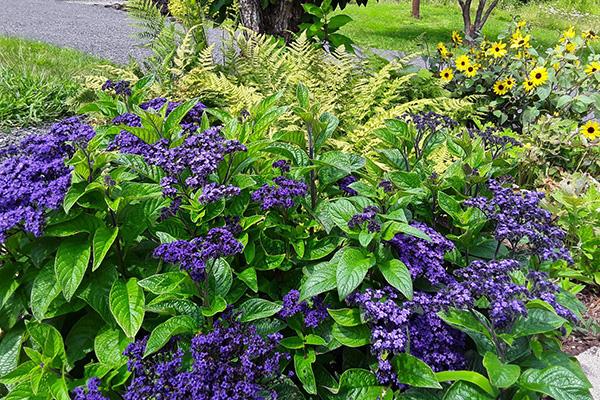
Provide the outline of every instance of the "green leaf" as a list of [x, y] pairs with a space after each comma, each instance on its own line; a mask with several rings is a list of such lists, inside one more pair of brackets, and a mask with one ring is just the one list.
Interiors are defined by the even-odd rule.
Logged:
[[84, 276], [89, 262], [91, 250], [88, 241], [79, 236], [75, 236], [64, 239], [59, 246], [57, 252], [55, 262], [55, 272], [58, 284], [63, 292], [65, 299], [69, 302], [82, 281]]
[[405, 121], [398, 119], [386, 119], [384, 122], [388, 130], [392, 133], [398, 137], [403, 140], [410, 140], [410, 136], [409, 132], [408, 125]]
[[254, 298], [248, 300], [242, 304], [239, 308], [243, 311], [242, 315], [240, 319], [241, 322], [247, 322], [252, 321], [257, 319], [266, 318], [271, 316], [275, 314], [281, 310], [282, 306], [267, 300], [259, 298]]
[[304, 343], [308, 344], [309, 345], [323, 346], [327, 344], [327, 342], [321, 337], [315, 334], [309, 334], [304, 337]]
[[337, 323], [334, 323], [332, 330], [333, 337], [342, 344], [349, 347], [360, 347], [366, 345], [370, 343], [371, 333], [370, 329], [365, 325], [353, 326], [351, 327], [343, 326]]
[[112, 368], [117, 369], [127, 363], [127, 357], [122, 354], [125, 349], [133, 340], [128, 338], [120, 329], [112, 329], [106, 324], [98, 333], [94, 340], [94, 349], [98, 361]]
[[310, 103], [309, 92], [306, 86], [301, 82], [298, 83], [297, 92], [297, 96], [298, 102], [300, 106], [301, 107], [308, 110], [310, 106]]
[[57, 357], [64, 363], [66, 360], [66, 355], [62, 336], [56, 328], [48, 324], [33, 322], [29, 322], [27, 321], [25, 325], [32, 340], [36, 342], [42, 355], [50, 359]]
[[313, 272], [308, 275], [308, 277], [302, 285], [301, 290], [300, 300], [304, 300], [336, 288], [336, 269], [337, 265], [335, 263], [327, 262], [318, 265]]
[[17, 329], [15, 327], [14, 329], [5, 333], [0, 344], [0, 377], [4, 377], [9, 372], [16, 368], [19, 362], [19, 357], [23, 338], [25, 330], [21, 327]]
[[294, 364], [297, 377], [302, 383], [305, 390], [310, 394], [316, 394], [317, 392], [316, 383], [312, 365], [316, 360], [315, 352], [314, 349], [310, 348], [311, 349], [299, 350], [294, 354]]
[[387, 221], [382, 227], [382, 239], [386, 240], [390, 240], [398, 233], [402, 233], [406, 234], [432, 242], [432, 239], [425, 233], [419, 229], [408, 224], [395, 221]]
[[375, 264], [375, 257], [365, 257], [360, 251], [355, 248], [349, 248], [343, 254], [338, 263], [336, 274], [336, 279], [340, 301], [344, 299], [362, 283], [370, 267]]
[[191, 99], [178, 106], [173, 110], [169, 114], [165, 120], [163, 128], [163, 134], [168, 138], [172, 138], [175, 133], [181, 128], [179, 124], [181, 121], [194, 106], [198, 103], [198, 99]]
[[572, 372], [565, 368], [560, 366], [553, 366], [542, 370], [530, 369], [523, 372], [519, 381], [520, 385], [527, 389], [543, 393], [556, 399], [567, 400], [593, 400], [588, 388], [583, 381]]
[[496, 397], [492, 397], [475, 384], [469, 382], [461, 381], [456, 381], [450, 388], [446, 394], [443, 399], [446, 400], [492, 400]]
[[213, 316], [218, 313], [224, 311], [227, 307], [227, 302], [224, 298], [220, 296], [216, 296], [215, 298], [211, 300], [210, 307], [210, 308], [206, 307], [202, 307], [202, 314], [207, 317]]
[[93, 244], [93, 264], [92, 271], [95, 271], [99, 267], [118, 235], [118, 227], [113, 228], [105, 227], [101, 227], [94, 233]]
[[379, 268], [387, 282], [400, 291], [408, 300], [412, 300], [413, 296], [413, 289], [411, 275], [404, 263], [396, 258], [379, 265]]
[[31, 292], [31, 296], [30, 303], [32, 312], [36, 320], [40, 321], [44, 319], [48, 308], [53, 300], [60, 294], [61, 289], [57, 282], [53, 263], [49, 260], [42, 268], [34, 280]]
[[398, 381], [415, 387], [437, 388], [441, 389], [442, 388], [437, 379], [434, 372], [427, 364], [415, 357], [409, 354], [401, 353], [392, 358], [392, 366], [394, 371], [397, 375]]
[[541, 333], [552, 331], [558, 328], [564, 324], [566, 320], [556, 314], [555, 312], [538, 308], [528, 309], [528, 318], [519, 317], [514, 325], [513, 332], [514, 338]]
[[476, 372], [472, 371], [443, 371], [435, 374], [437, 379], [439, 382], [448, 381], [463, 381], [470, 382], [478, 386], [482, 389], [489, 394], [493, 396], [497, 396], [499, 390], [492, 386], [489, 380], [482, 375]]
[[304, 348], [305, 345], [303, 340], [300, 337], [296, 336], [291, 336], [293, 337], [289, 337], [283, 338], [280, 342], [281, 346], [282, 346], [288, 349], [299, 349]]
[[258, 290], [258, 285], [257, 274], [255, 268], [251, 267], [237, 274], [238, 278], [244, 282], [250, 289], [256, 293]]
[[334, 31], [345, 25], [350, 22], [354, 20], [353, 19], [347, 15], [337, 15], [335, 16], [334, 16], [329, 20], [328, 27], [330, 31]]
[[173, 317], [159, 325], [153, 330], [148, 340], [144, 354], [145, 357], [161, 349], [171, 338], [173, 336], [180, 333], [192, 333], [198, 324], [192, 317], [185, 315], [180, 315]]
[[393, 398], [393, 393], [391, 389], [387, 387], [381, 386], [375, 375], [371, 372], [364, 369], [354, 368], [345, 370], [340, 377], [338, 393], [332, 399], [347, 400], [371, 400], [375, 399], [386, 400]]
[[456, 221], [460, 220], [463, 213], [462, 209], [459, 203], [453, 198], [445, 193], [440, 191], [438, 194], [438, 203], [441, 209], [443, 210], [451, 217]]
[[70, 210], [77, 201], [85, 194], [85, 190], [88, 185], [88, 181], [80, 182], [71, 185], [64, 199], [63, 204], [63, 208], [66, 214], [68, 214]]
[[138, 285], [146, 290], [155, 294], [162, 294], [175, 292], [181, 287], [182, 283], [189, 277], [184, 272], [178, 271], [173, 271], [151, 276], [138, 282]]
[[515, 365], [504, 364], [495, 353], [487, 352], [484, 357], [483, 363], [488, 373], [488, 375], [492, 384], [499, 387], [508, 387], [513, 385], [519, 378], [520, 374], [520, 370], [519, 366]]
[[341, 199], [334, 202], [330, 203], [327, 209], [329, 213], [331, 218], [336, 225], [345, 232], [350, 232], [350, 229], [348, 227], [348, 222], [357, 211], [357, 208], [349, 201], [345, 199]]
[[121, 279], [117, 279], [112, 286], [109, 299], [111, 311], [117, 322], [129, 338], [134, 338], [140, 328], [144, 318], [144, 313], [145, 299], [143, 290], [138, 284], [137, 278], [130, 278], [126, 283]]
[[352, 309], [345, 308], [336, 310], [332, 309], [328, 309], [328, 312], [331, 316], [339, 325], [344, 326], [355, 326], [362, 325], [364, 322], [361, 317], [361, 313], [359, 309], [356, 308]]

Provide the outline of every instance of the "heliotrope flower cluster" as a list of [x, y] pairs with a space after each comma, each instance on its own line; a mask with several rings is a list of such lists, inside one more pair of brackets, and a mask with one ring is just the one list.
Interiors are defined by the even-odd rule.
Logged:
[[279, 169], [282, 175], [285, 173], [289, 173], [290, 171], [290, 166], [289, 161], [288, 161], [284, 159], [279, 159], [281, 160], [276, 161], [271, 165], [275, 169]]
[[370, 233], [381, 232], [381, 227], [380, 223], [376, 221], [377, 215], [382, 211], [376, 206], [368, 206], [363, 209], [362, 213], [354, 214], [348, 222], [347, 224], [349, 229], [353, 229], [357, 227], [362, 228], [366, 222], [367, 227], [367, 231]]
[[124, 396], [126, 400], [191, 399], [204, 400], [262, 400], [266, 397], [277, 400], [277, 394], [273, 388], [282, 378], [279, 369], [280, 360], [289, 356], [275, 351], [282, 337], [279, 333], [272, 334], [263, 339], [258, 333], [255, 326], [243, 326], [236, 317], [226, 314], [215, 323], [211, 332], [199, 334], [193, 337], [190, 350], [192, 365], [187, 369], [181, 361], [185, 354], [177, 345], [179, 340], [175, 339], [157, 353], [143, 358], [148, 337], [140, 341], [130, 344], [123, 354], [129, 358], [128, 369], [134, 373], [134, 377]]
[[73, 400], [109, 400], [108, 398], [104, 397], [102, 393], [98, 390], [101, 383], [100, 379], [96, 377], [93, 377], [88, 380], [87, 387], [87, 391], [82, 387], [78, 387], [73, 390]]
[[300, 313], [303, 316], [305, 325], [309, 327], [315, 328], [328, 317], [327, 309], [331, 307], [325, 304], [323, 299], [319, 296], [314, 296], [310, 301], [311, 304], [305, 300], [298, 302], [300, 294], [298, 290], [292, 290], [283, 297], [282, 308], [277, 315], [283, 319], [291, 317]]
[[358, 306], [363, 313], [371, 332], [371, 353], [377, 356], [378, 364], [376, 375], [381, 384], [401, 387], [393, 370], [391, 362], [393, 356], [405, 352], [409, 349], [411, 354], [429, 364], [435, 371], [459, 369], [465, 365], [465, 360], [463, 356], [465, 345], [465, 334], [445, 324], [435, 313], [440, 310], [437, 302], [431, 294], [416, 292], [413, 301], [406, 301], [400, 304], [400, 294], [395, 288], [388, 286], [381, 289], [366, 289], [364, 293], [355, 292], [346, 298], [347, 305]]
[[383, 189], [384, 193], [389, 193], [393, 191], [393, 183], [389, 180], [382, 180], [378, 185], [378, 187]]
[[410, 273], [413, 280], [421, 277], [425, 277], [434, 285], [441, 283], [448, 283], [449, 276], [446, 272], [444, 265], [444, 254], [454, 249], [453, 243], [437, 232], [423, 223], [414, 221], [410, 221], [410, 225], [418, 229], [428, 235], [432, 241], [430, 242], [424, 239], [402, 233], [398, 233], [387, 243], [392, 246], [396, 253], [398, 259], [406, 265]]
[[353, 196], [357, 196], [358, 192], [350, 187], [349, 185], [355, 182], [357, 182], [357, 178], [351, 175], [338, 180], [336, 183], [341, 191], [351, 197]]
[[575, 322], [577, 318], [570, 310], [557, 303], [555, 295], [560, 289], [556, 285], [549, 281], [547, 274], [530, 270], [527, 276], [530, 288], [527, 284], [516, 284], [510, 274], [521, 269], [521, 265], [517, 260], [509, 259], [502, 260], [492, 260], [487, 262], [480, 260], [473, 261], [469, 266], [459, 269], [454, 272], [458, 280], [447, 287], [440, 295], [437, 300], [439, 305], [445, 308], [451, 306], [461, 309], [474, 309], [477, 300], [484, 298], [489, 302], [488, 317], [492, 323], [494, 328], [510, 330], [517, 318], [528, 316], [526, 302], [535, 299], [540, 299], [547, 302], [554, 307], [557, 313], [564, 318]]
[[280, 207], [286, 209], [296, 208], [295, 197], [302, 197], [306, 196], [307, 189], [307, 185], [293, 179], [282, 176], [279, 176], [272, 179], [272, 181], [275, 185], [264, 184], [258, 189], [253, 192], [251, 196], [252, 200], [257, 202], [261, 202], [261, 209], [265, 211], [275, 207]]
[[9, 231], [20, 226], [24, 231], [33, 233], [36, 237], [41, 235], [43, 226], [45, 222], [44, 211], [56, 209], [60, 207], [71, 183], [71, 169], [66, 166], [64, 160], [74, 155], [77, 148], [85, 149], [88, 143], [95, 135], [93, 128], [80, 122], [78, 118], [72, 117], [53, 125], [47, 135], [39, 136], [32, 135], [23, 140], [19, 147], [12, 146], [4, 151], [4, 158], [0, 165], [0, 243], [5, 241]]
[[130, 96], [132, 95], [132, 91], [130, 87], [130, 81], [120, 80], [115, 82], [109, 79], [102, 85], [101, 89], [105, 91], [114, 90], [117, 95], [121, 95]]
[[514, 147], [521, 147], [522, 143], [510, 136], [500, 134], [501, 130], [491, 126], [486, 126], [484, 130], [474, 129], [469, 129], [468, 132], [471, 138], [480, 137], [483, 141], [485, 149], [490, 151], [493, 159], [497, 158], [504, 152]]
[[155, 249], [153, 257], [162, 259], [166, 262], [174, 265], [179, 264], [180, 270], [188, 273], [194, 282], [199, 282], [205, 280], [206, 265], [209, 261], [241, 253], [243, 249], [243, 245], [236, 239], [234, 235], [240, 232], [240, 227], [235, 222], [231, 222], [223, 227], [214, 228], [210, 229], [204, 238], [200, 237], [192, 239], [191, 241], [179, 240], [162, 244]]
[[493, 198], [478, 197], [466, 200], [464, 204], [471, 207], [476, 207], [483, 211], [487, 218], [495, 223], [495, 237], [499, 242], [508, 241], [514, 254], [523, 238], [528, 240], [527, 248], [534, 255], [539, 256], [541, 260], [549, 260], [556, 261], [561, 259], [573, 264], [573, 260], [568, 250], [564, 245], [566, 234], [559, 228], [552, 225], [552, 214], [539, 206], [540, 201], [545, 197], [544, 193], [524, 190], [517, 192], [509, 188], [505, 188], [494, 180], [490, 180], [488, 188], [493, 192]]
[[423, 133], [429, 132], [427, 133], [435, 132], [444, 128], [453, 127], [458, 125], [458, 123], [450, 117], [439, 114], [432, 111], [427, 112], [423, 112], [403, 115], [403, 119], [414, 122], [413, 123], [418, 132]]

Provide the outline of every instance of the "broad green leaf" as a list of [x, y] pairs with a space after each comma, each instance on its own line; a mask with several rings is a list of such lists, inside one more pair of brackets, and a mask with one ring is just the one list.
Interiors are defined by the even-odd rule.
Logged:
[[493, 396], [497, 396], [499, 390], [492, 386], [490, 382], [487, 378], [480, 374], [476, 372], [472, 371], [442, 371], [435, 374], [437, 379], [439, 382], [448, 381], [463, 381], [470, 382], [478, 386], [482, 389], [489, 394]]
[[214, 266], [212, 269], [210, 280], [210, 289], [209, 293], [213, 296], [217, 295], [225, 298], [232, 286], [233, 278], [232, 269], [226, 261], [222, 259], [214, 260]]
[[244, 282], [250, 289], [256, 293], [258, 290], [258, 285], [257, 274], [255, 268], [251, 267], [250, 267], [240, 273], [237, 274], [238, 278]]
[[148, 340], [145, 351], [144, 356], [145, 357], [159, 350], [170, 340], [172, 336], [181, 333], [191, 333], [197, 325], [197, 323], [192, 317], [185, 315], [180, 315], [171, 318], [156, 327], [152, 332]]
[[12, 330], [3, 335], [0, 345], [0, 377], [4, 377], [9, 372], [16, 368], [19, 362], [21, 346], [25, 332], [23, 328], [19, 327]]
[[491, 396], [486, 392], [476, 385], [470, 382], [462, 381], [456, 381], [450, 388], [446, 394], [443, 399], [446, 400], [492, 400], [496, 398]]
[[410, 354], [402, 353], [393, 357], [392, 362], [393, 369], [397, 376], [399, 382], [416, 387], [437, 388], [441, 389], [442, 388], [432, 370], [427, 364]]
[[48, 226], [44, 231], [44, 234], [49, 236], [64, 237], [70, 236], [82, 233], [86, 233], [93, 234], [100, 226], [104, 226], [103, 220], [90, 214], [84, 213], [70, 220]]
[[194, 106], [198, 103], [198, 99], [191, 99], [178, 106], [173, 110], [169, 114], [165, 120], [163, 128], [163, 133], [165, 137], [169, 138], [173, 138], [173, 136], [180, 128], [180, 122]]
[[305, 345], [303, 340], [300, 337], [296, 336], [290, 336], [292, 337], [287, 337], [283, 338], [280, 342], [281, 346], [282, 346], [288, 349], [299, 349], [304, 348]]
[[413, 296], [413, 289], [411, 276], [409, 270], [401, 260], [393, 259], [389, 261], [379, 265], [379, 268], [387, 282], [400, 291], [408, 300], [412, 300]]
[[573, 373], [564, 367], [558, 366], [553, 366], [542, 370], [530, 369], [523, 372], [519, 381], [520, 385], [524, 388], [538, 392], [543, 393], [556, 399], [565, 400], [593, 400], [589, 390], [583, 381]]
[[83, 181], [85, 182], [80, 182], [72, 184], [64, 198], [63, 205], [64, 211], [68, 214], [73, 205], [77, 202], [77, 200], [83, 196], [88, 185], [88, 181]]
[[23, 363], [16, 368], [10, 372], [4, 375], [0, 379], [0, 383], [7, 385], [14, 384], [22, 381], [30, 377], [36, 368], [39, 368], [39, 365], [35, 362], [30, 360]]
[[345, 370], [340, 377], [339, 389], [337, 395], [332, 399], [347, 400], [371, 400], [375, 399], [386, 400], [391, 400], [393, 397], [393, 392], [390, 388], [382, 386], [372, 372], [363, 369], [354, 368]]
[[440, 191], [438, 194], [438, 203], [441, 209], [443, 210], [451, 217], [456, 221], [460, 220], [463, 213], [462, 209], [459, 203], [453, 198], [445, 193]]
[[344, 326], [355, 326], [362, 325], [364, 322], [361, 317], [361, 313], [359, 309], [355, 308], [351, 309], [345, 308], [336, 310], [332, 309], [328, 309], [328, 312], [331, 316], [339, 325]]
[[145, 299], [143, 290], [138, 284], [137, 278], [130, 278], [126, 283], [121, 279], [117, 279], [112, 286], [109, 299], [111, 311], [117, 322], [129, 338], [134, 338], [140, 328], [144, 318], [144, 313]]
[[122, 354], [125, 349], [133, 340], [128, 338], [120, 329], [112, 329], [106, 324], [98, 333], [94, 340], [94, 348], [96, 356], [99, 362], [112, 368], [116, 369], [127, 363], [127, 357]]
[[358, 211], [356, 207], [349, 201], [345, 199], [341, 199], [334, 202], [330, 203], [327, 209], [330, 216], [334, 223], [341, 229], [346, 232], [352, 231], [348, 228], [348, 222], [352, 217]]
[[70, 301], [75, 292], [81, 283], [85, 274], [89, 262], [91, 250], [89, 242], [80, 235], [72, 237], [66, 238], [61, 242], [58, 248], [55, 261], [55, 272], [58, 284], [62, 290], [66, 300]]
[[302, 383], [304, 388], [308, 393], [313, 394], [317, 393], [316, 383], [312, 365], [316, 360], [315, 351], [312, 349], [298, 350], [294, 355], [294, 364], [297, 377]]
[[524, 336], [547, 332], [555, 330], [564, 324], [566, 320], [556, 314], [555, 312], [538, 308], [528, 309], [528, 318], [519, 317], [514, 325], [513, 332], [513, 336], [516, 338]]
[[506, 364], [501, 361], [495, 353], [487, 352], [484, 357], [483, 364], [487, 371], [492, 384], [499, 387], [508, 387], [513, 385], [519, 378], [520, 374], [520, 370], [519, 366], [515, 365]]
[[200, 324], [204, 323], [204, 318], [200, 307], [194, 302], [190, 300], [175, 298], [168, 296], [166, 299], [165, 296], [159, 296], [146, 305], [146, 311], [155, 312], [155, 313], [172, 315], [181, 314], [190, 316]]
[[366, 345], [370, 343], [371, 336], [371, 332], [366, 325], [361, 325], [349, 327], [334, 323], [332, 330], [332, 333], [335, 339], [345, 346], [354, 347], [360, 347]]
[[217, 296], [213, 299], [211, 299], [210, 308], [206, 307], [202, 307], [202, 314], [207, 317], [209, 317], [213, 316], [218, 313], [224, 311], [227, 307], [227, 302], [224, 298], [220, 296]]
[[36, 320], [40, 321], [43, 320], [50, 304], [61, 292], [61, 287], [57, 284], [56, 275], [54, 270], [54, 266], [50, 260], [41, 269], [35, 279], [32, 286], [30, 303], [32, 312]]
[[43, 356], [51, 359], [57, 357], [61, 362], [61, 366], [66, 360], [66, 355], [62, 336], [56, 328], [50, 325], [36, 322], [26, 322], [26, 327], [31, 339], [39, 345], [39, 350]]
[[309, 109], [310, 105], [310, 103], [309, 92], [306, 86], [301, 82], [298, 83], [297, 92], [297, 96], [298, 102], [300, 106], [301, 107], [305, 109]]
[[243, 322], [247, 322], [262, 318], [266, 318], [271, 316], [275, 314], [281, 310], [282, 306], [278, 304], [272, 302], [265, 299], [258, 298], [254, 298], [248, 300], [242, 304], [239, 308], [243, 311], [242, 315], [240, 319]]
[[387, 221], [382, 227], [382, 239], [386, 240], [390, 240], [398, 233], [402, 233], [432, 242], [432, 239], [425, 233], [419, 229], [408, 224], [395, 221]]
[[308, 277], [301, 287], [301, 291], [300, 300], [304, 300], [336, 288], [336, 263], [321, 263], [313, 272], [308, 275]]
[[113, 228], [105, 227], [101, 227], [94, 233], [93, 244], [93, 264], [92, 271], [95, 271], [100, 265], [114, 242], [118, 235], [118, 227]]
[[188, 277], [184, 272], [178, 271], [173, 271], [151, 276], [138, 282], [138, 285], [150, 292], [157, 294], [161, 294], [175, 292], [180, 288], [182, 284]]
[[362, 283], [370, 267], [375, 264], [375, 257], [365, 257], [359, 249], [352, 248], [347, 249], [339, 260], [336, 272], [336, 281], [340, 300], [344, 299]]

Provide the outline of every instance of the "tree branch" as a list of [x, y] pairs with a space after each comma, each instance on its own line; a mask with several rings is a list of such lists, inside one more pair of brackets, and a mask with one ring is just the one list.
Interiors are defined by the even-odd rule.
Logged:
[[500, 0], [494, 0], [487, 10], [481, 21], [480, 25], [478, 28], [479, 31], [483, 26], [489, 17], [492, 11], [497, 5], [499, 1]]

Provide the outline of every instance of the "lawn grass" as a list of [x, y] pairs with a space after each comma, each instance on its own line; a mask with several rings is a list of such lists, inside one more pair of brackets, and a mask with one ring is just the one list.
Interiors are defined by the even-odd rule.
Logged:
[[[365, 6], [349, 5], [344, 9], [335, 13], [349, 15], [354, 20], [341, 29], [341, 33], [348, 36], [361, 46], [390, 50], [397, 50], [411, 53], [420, 50], [419, 45], [427, 43], [435, 49], [438, 42], [448, 42], [453, 29], [461, 32], [464, 28], [459, 6], [456, 0], [421, 1], [421, 19], [417, 20], [411, 17], [411, 1], [406, 0], [390, 1], [383, 0], [379, 2], [371, 1]], [[532, 35], [535, 39], [534, 44], [548, 48], [555, 43], [561, 30], [568, 29], [569, 25], [574, 25], [578, 30], [585, 29], [598, 30], [600, 18], [594, 15], [576, 17], [566, 20], [543, 12], [550, 6], [562, 9], [564, 0], [540, 4], [534, 2], [524, 6], [518, 6], [513, 3], [505, 3], [494, 10], [483, 29], [483, 33], [490, 38], [495, 38], [506, 28], [506, 24], [512, 21], [513, 16], [527, 19], [533, 27]], [[600, 15], [600, 5], [589, 0], [571, 0], [571, 7], [579, 5], [580, 11]], [[596, 50], [600, 52], [600, 44], [596, 43]]]
[[84, 74], [90, 74], [97, 65], [109, 63], [108, 62], [75, 50], [62, 48], [39, 42], [0, 36], [0, 127], [8, 127], [15, 126], [26, 127], [61, 118], [68, 113], [68, 107], [65, 102], [76, 93], [79, 86], [78, 77]]

